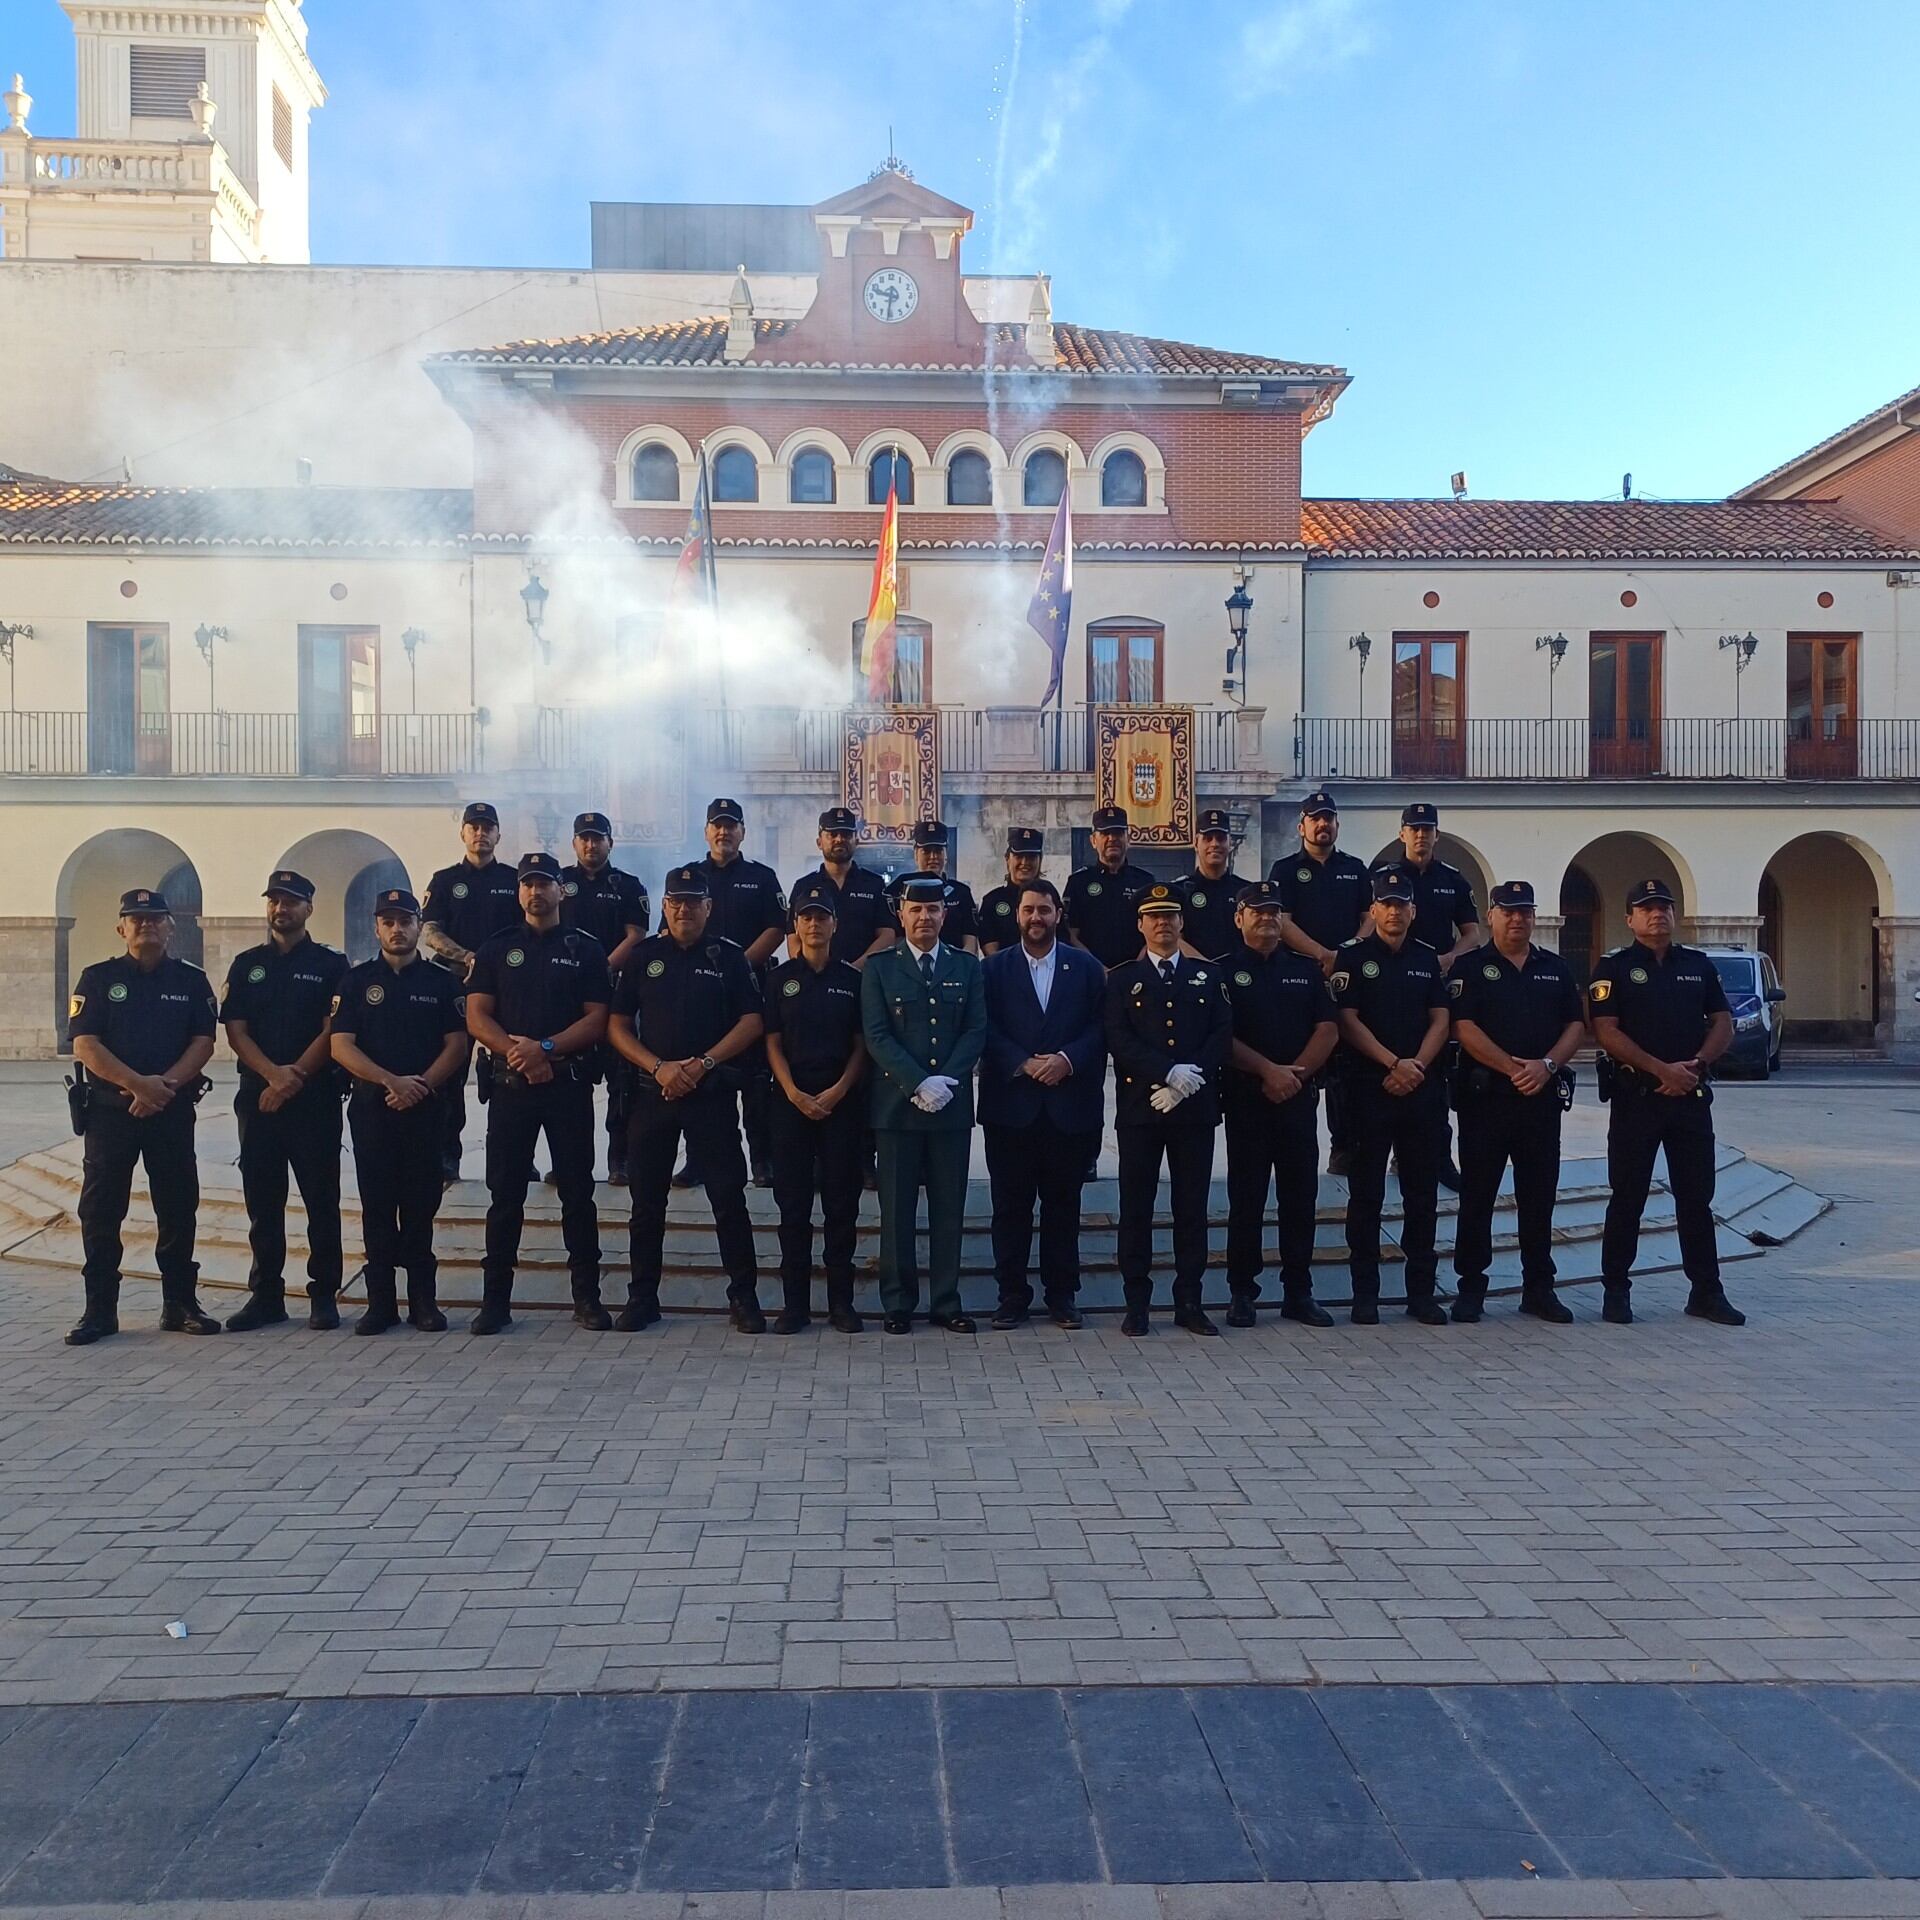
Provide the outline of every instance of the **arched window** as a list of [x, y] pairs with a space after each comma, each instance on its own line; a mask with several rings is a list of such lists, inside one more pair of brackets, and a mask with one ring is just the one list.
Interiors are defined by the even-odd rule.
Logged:
[[1123, 447], [1109, 454], [1102, 465], [1101, 491], [1102, 505], [1106, 507], [1144, 507], [1147, 503], [1145, 466], [1139, 454]]
[[948, 505], [953, 506], [990, 506], [992, 502], [992, 472], [987, 456], [980, 451], [971, 448], [958, 450], [950, 460], [947, 471]]
[[888, 496], [889, 468], [897, 493], [898, 503], [903, 506], [913, 504], [913, 469], [909, 455], [891, 450], [882, 450], [873, 456], [869, 464], [868, 496], [870, 504], [884, 506]]
[[752, 502], [758, 500], [758, 468], [755, 456], [749, 448], [741, 446], [729, 446], [720, 451], [712, 463], [712, 480], [713, 498], [719, 502]]
[[1065, 460], [1062, 454], [1052, 448], [1040, 448], [1030, 454], [1025, 464], [1023, 479], [1023, 504], [1032, 507], [1048, 507], [1057, 506], [1065, 489], [1067, 473]]
[[680, 472], [678, 460], [672, 449], [663, 443], [651, 442], [641, 447], [633, 458], [631, 474], [632, 498], [640, 502], [676, 502], [680, 496]]
[[835, 499], [835, 468], [831, 456], [819, 447], [807, 447], [793, 457], [790, 473], [790, 501], [803, 504], [832, 504]]
[[[920, 707], [931, 700], [931, 626], [925, 619], [902, 613], [895, 620], [895, 666], [888, 698], [890, 703]], [[867, 682], [860, 665], [866, 627], [864, 617], [852, 623], [853, 700], [857, 704], [868, 704]]]

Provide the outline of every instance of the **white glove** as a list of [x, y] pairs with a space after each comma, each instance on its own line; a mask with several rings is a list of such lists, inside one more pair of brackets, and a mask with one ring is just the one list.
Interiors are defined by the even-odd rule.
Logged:
[[1155, 1110], [1163, 1115], [1172, 1112], [1186, 1096], [1169, 1085], [1156, 1089], [1150, 1096], [1150, 1103]]
[[948, 1076], [929, 1076], [920, 1083], [912, 1097], [915, 1104], [928, 1114], [936, 1114], [951, 1102], [958, 1082]]
[[1177, 1064], [1168, 1070], [1166, 1078], [1168, 1086], [1177, 1089], [1182, 1098], [1201, 1092], [1205, 1085], [1205, 1074], [1196, 1066], [1188, 1064]]

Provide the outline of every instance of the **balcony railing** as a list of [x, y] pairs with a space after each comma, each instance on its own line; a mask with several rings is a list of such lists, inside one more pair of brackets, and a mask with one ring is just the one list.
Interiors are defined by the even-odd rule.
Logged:
[[1745, 718], [1679, 718], [1616, 728], [1597, 727], [1588, 717], [1478, 720], [1406, 729], [1390, 719], [1301, 718], [1295, 724], [1295, 773], [1307, 780], [1503, 780], [1642, 779], [1815, 781], [1920, 781], [1920, 719], [1803, 721], [1776, 716]]
[[474, 714], [386, 714], [343, 721], [291, 713], [192, 712], [134, 716], [123, 713], [0, 711], [0, 776], [301, 777], [439, 777], [480, 770], [483, 763], [483, 733]]

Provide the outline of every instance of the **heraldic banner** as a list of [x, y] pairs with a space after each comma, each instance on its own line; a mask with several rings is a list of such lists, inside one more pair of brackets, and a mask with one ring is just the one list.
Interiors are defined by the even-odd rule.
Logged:
[[1118, 805], [1128, 810], [1133, 844], [1148, 847], [1185, 847], [1195, 843], [1194, 714], [1191, 707], [1118, 706], [1095, 709], [1095, 806]]
[[888, 708], [847, 712], [843, 737], [843, 804], [855, 810], [860, 819], [859, 843], [865, 845], [910, 846], [915, 821], [939, 817], [938, 714], [936, 709]]
[[583, 757], [581, 792], [603, 792], [617, 847], [658, 846], [680, 850], [689, 838], [686, 786], [687, 752], [677, 734], [660, 730], [644, 756], [600, 750]]

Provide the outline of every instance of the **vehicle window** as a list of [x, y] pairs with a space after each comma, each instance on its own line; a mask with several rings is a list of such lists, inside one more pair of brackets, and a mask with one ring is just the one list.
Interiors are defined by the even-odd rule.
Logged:
[[1751, 994], [1757, 991], [1755, 984], [1755, 962], [1749, 955], [1716, 955], [1712, 958], [1726, 990]]
[[1771, 956], [1763, 955], [1761, 959], [1762, 977], [1764, 987], [1768, 992], [1779, 988], [1779, 977]]

